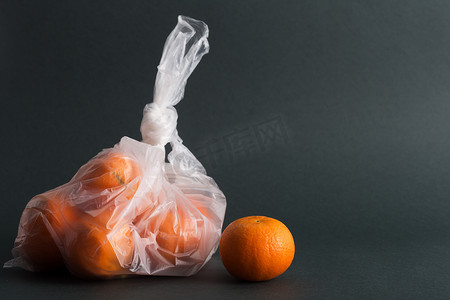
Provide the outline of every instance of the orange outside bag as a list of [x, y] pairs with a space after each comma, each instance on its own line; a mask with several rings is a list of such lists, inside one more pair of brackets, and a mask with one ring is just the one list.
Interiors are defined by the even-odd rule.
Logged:
[[[86, 278], [108, 278], [133, 274], [154, 275], [188, 276], [196, 273], [207, 262], [218, 247], [226, 206], [225, 197], [212, 178], [208, 177], [202, 165], [182, 143], [176, 129], [177, 114], [174, 106], [182, 99], [187, 79], [208, 49], [208, 27], [203, 22], [180, 16], [177, 25], [166, 41], [155, 84], [154, 102], [146, 106], [141, 126], [142, 142], [126, 137], [112, 148], [104, 150], [81, 167], [70, 182], [35, 197], [28, 203], [22, 215], [16, 240], [12, 251], [14, 258], [6, 263], [4, 267], [19, 267], [33, 271], [43, 271], [65, 266], [75, 275]], [[166, 163], [164, 146], [167, 142], [171, 144], [172, 149]]]

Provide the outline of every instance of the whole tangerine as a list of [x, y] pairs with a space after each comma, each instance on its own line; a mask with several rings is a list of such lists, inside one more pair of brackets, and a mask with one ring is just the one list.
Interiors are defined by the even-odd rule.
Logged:
[[[138, 163], [132, 158], [119, 152], [109, 152], [96, 157], [80, 168], [78, 172], [71, 181], [75, 186], [79, 186], [75, 191], [76, 206], [81, 212], [89, 215], [96, 216], [95, 221], [99, 226], [111, 229], [114, 225], [116, 220], [111, 220], [112, 216], [120, 212], [134, 196], [140, 184], [140, 169]], [[81, 191], [84, 201], [80, 201], [78, 195]]]
[[86, 278], [108, 278], [117, 275], [127, 273], [126, 267], [130, 265], [133, 259], [134, 247], [134, 243], [132, 235], [132, 230], [130, 226], [125, 225], [108, 238], [110, 231], [89, 222], [83, 220], [75, 226], [76, 230], [73, 241], [70, 246], [66, 249], [67, 265], [71, 272], [78, 276]]
[[189, 255], [198, 249], [200, 241], [200, 234], [202, 223], [201, 216], [192, 216], [178, 207], [174, 207], [162, 212], [154, 212], [153, 208], [146, 211], [136, 219], [135, 223], [139, 234], [145, 238], [151, 236], [155, 237], [157, 255], [154, 253], [148, 253], [152, 259], [160, 260], [156, 257], [159, 255], [163, 257], [166, 262], [172, 265], [177, 265], [177, 258], [187, 259]]
[[280, 275], [286, 271], [294, 258], [295, 248], [294, 240], [290, 231], [283, 223], [275, 219], [263, 216], [248, 216], [234, 221], [225, 229], [220, 240], [219, 247], [220, 256], [225, 267], [229, 273], [238, 278], [249, 281], [264, 281], [272, 279]]
[[69, 222], [76, 218], [75, 214], [71, 207], [65, 206], [61, 195], [54, 193], [47, 193], [33, 198], [26, 207], [21, 218], [18, 235], [13, 252], [14, 256], [20, 256], [26, 261], [28, 268], [34, 271], [44, 271], [61, 267], [65, 264], [58, 245], [61, 245]]
[[[109, 153], [102, 154], [92, 159], [80, 169], [73, 179], [83, 181], [83, 187], [87, 189], [102, 190], [114, 188], [129, 184], [131, 182], [140, 175], [140, 170], [137, 162], [133, 159], [121, 153], [111, 152]], [[130, 199], [133, 197], [134, 193], [128, 198]], [[134, 191], [137, 189], [137, 185]]]

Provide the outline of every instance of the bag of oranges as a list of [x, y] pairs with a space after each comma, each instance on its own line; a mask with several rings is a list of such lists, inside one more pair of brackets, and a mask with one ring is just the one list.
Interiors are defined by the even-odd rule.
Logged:
[[[157, 74], [153, 102], [145, 107], [141, 126], [142, 142], [124, 136], [113, 148], [104, 150], [81, 167], [70, 182], [32, 198], [23, 212], [13, 250], [14, 259], [6, 263], [5, 267], [20, 267], [33, 271], [42, 271], [65, 266], [74, 274], [83, 277], [106, 278], [134, 274], [188, 276], [198, 272], [217, 249], [223, 223], [226, 205], [225, 197], [212, 178], [208, 177], [202, 165], [183, 144], [176, 130], [177, 113], [174, 107], [182, 98], [187, 79], [208, 49], [208, 28], [205, 23], [187, 17], [179, 16], [177, 25], [167, 39]], [[165, 146], [169, 142], [172, 149], [165, 163]]]

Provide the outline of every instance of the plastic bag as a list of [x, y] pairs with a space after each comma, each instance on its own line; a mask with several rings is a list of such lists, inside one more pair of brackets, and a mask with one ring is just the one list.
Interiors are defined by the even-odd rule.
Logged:
[[[188, 276], [197, 273], [217, 249], [223, 223], [226, 205], [225, 197], [212, 178], [208, 177], [202, 165], [182, 143], [176, 129], [177, 114], [174, 106], [182, 99], [187, 79], [208, 49], [208, 28], [205, 23], [187, 17], [179, 16], [177, 25], [167, 39], [157, 74], [153, 103], [146, 105], [141, 126], [142, 143], [124, 136], [113, 148], [105, 149], [83, 166], [68, 183], [32, 198], [26, 207], [21, 218], [17, 237], [12, 251], [14, 258], [6, 263], [4, 267], [21, 267], [34, 272], [65, 266], [77, 276], [107, 278], [117, 276], [137, 274]], [[166, 164], [164, 145], [169, 142], [172, 148]]]

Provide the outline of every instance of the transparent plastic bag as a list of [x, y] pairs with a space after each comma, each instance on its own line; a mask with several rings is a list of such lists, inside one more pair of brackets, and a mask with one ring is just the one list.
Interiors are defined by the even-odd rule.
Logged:
[[[4, 267], [20, 267], [34, 272], [65, 266], [74, 274], [83, 277], [105, 278], [135, 274], [189, 276], [199, 271], [217, 249], [223, 223], [226, 205], [225, 197], [212, 178], [208, 177], [202, 165], [182, 143], [176, 129], [177, 114], [174, 106], [182, 99], [187, 79], [208, 49], [208, 28], [205, 23], [187, 17], [179, 16], [177, 25], [167, 39], [157, 74], [153, 103], [146, 105], [141, 126], [142, 143], [124, 136], [113, 148], [105, 149], [79, 169], [70, 182], [32, 198], [22, 214], [17, 237], [12, 251], [14, 258], [6, 263]], [[170, 142], [172, 150], [168, 156], [169, 163], [165, 162], [165, 144]]]

